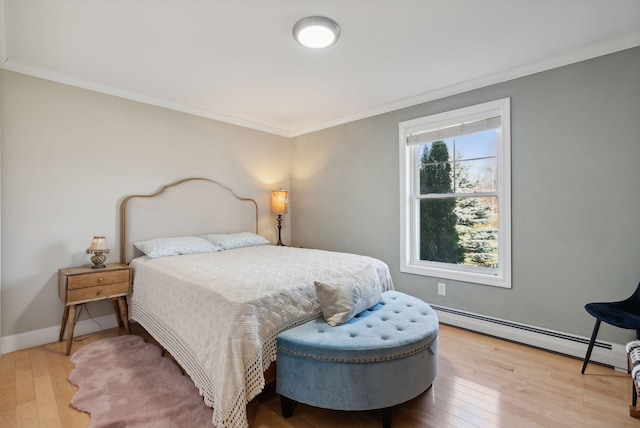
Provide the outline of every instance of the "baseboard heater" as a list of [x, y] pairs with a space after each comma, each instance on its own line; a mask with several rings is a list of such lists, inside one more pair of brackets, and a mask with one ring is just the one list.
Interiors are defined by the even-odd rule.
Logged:
[[[437, 313], [441, 323], [458, 327], [554, 352], [578, 358], [583, 360], [589, 343], [589, 338], [500, 319], [431, 304], [431, 306]], [[596, 362], [613, 367], [617, 370], [627, 372], [627, 360], [625, 348], [623, 344], [610, 343], [596, 340], [591, 358], [591, 362]]]

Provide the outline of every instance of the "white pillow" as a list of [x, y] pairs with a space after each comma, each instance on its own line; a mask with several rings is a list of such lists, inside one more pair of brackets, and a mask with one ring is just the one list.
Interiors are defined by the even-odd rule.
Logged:
[[220, 251], [223, 249], [202, 238], [195, 236], [186, 236], [182, 237], [157, 238], [149, 240], [135, 242], [134, 245], [141, 251], [150, 258], [154, 258], [189, 254], [206, 253]]
[[327, 281], [314, 281], [316, 293], [323, 315], [329, 325], [336, 326], [346, 322], [356, 315], [380, 302], [382, 295], [380, 280], [374, 265], [369, 265], [360, 271], [350, 275]]
[[221, 234], [209, 234], [199, 235], [199, 237], [203, 238], [217, 246], [225, 250], [244, 247], [263, 245], [268, 244], [268, 240], [254, 233], [248, 232], [237, 232], [239, 233]]

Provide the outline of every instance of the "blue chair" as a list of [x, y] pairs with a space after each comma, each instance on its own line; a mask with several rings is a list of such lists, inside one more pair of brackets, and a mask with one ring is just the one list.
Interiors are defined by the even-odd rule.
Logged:
[[602, 321], [620, 328], [636, 330], [636, 338], [640, 340], [640, 283], [632, 296], [622, 301], [598, 303], [589, 303], [585, 305], [585, 310], [596, 319], [595, 325], [593, 331], [584, 361], [581, 373], [584, 374], [590, 358], [600, 325]]

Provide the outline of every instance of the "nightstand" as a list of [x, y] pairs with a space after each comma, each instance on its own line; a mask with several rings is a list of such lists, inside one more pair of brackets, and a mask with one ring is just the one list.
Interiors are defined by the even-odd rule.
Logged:
[[60, 330], [59, 341], [63, 340], [64, 330], [69, 320], [67, 334], [66, 355], [69, 355], [73, 339], [73, 333], [75, 325], [77, 305], [89, 302], [107, 299], [112, 299], [119, 326], [123, 326], [130, 335], [126, 297], [131, 292], [131, 281], [132, 277], [130, 267], [124, 264], [107, 264], [105, 268], [95, 269], [88, 267], [67, 268], [59, 270], [59, 297], [65, 305]]

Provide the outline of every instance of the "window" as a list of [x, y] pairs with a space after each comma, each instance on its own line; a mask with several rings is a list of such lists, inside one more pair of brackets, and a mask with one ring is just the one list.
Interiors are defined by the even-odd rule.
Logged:
[[416, 119], [400, 123], [401, 265], [402, 272], [511, 288], [510, 209], [510, 99], [495, 101]]

